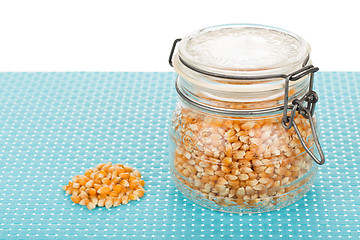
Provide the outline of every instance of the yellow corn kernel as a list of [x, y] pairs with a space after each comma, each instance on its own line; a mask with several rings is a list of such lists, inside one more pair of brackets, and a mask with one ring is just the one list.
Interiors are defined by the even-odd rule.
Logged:
[[[111, 181], [116, 184], [120, 182], [121, 180], [121, 178], [119, 177], [113, 177]], [[114, 175], [113, 174], [113, 176], [114, 176]]]
[[81, 201], [81, 197], [77, 195], [72, 195], [70, 198], [73, 202], [77, 204], [78, 203]]
[[115, 166], [111, 166], [107, 171], [107, 172], [114, 173], [117, 167]]
[[100, 198], [102, 199], [99, 199], [97, 204], [99, 207], [103, 207], [105, 204], [105, 200], [107, 199], [104, 198]]
[[110, 179], [106, 178], [103, 178], [102, 181], [103, 184], [110, 185], [111, 183]]
[[125, 195], [128, 191], [128, 189], [124, 187], [123, 187], [122, 191], [119, 193]]
[[93, 202], [90, 202], [87, 204], [87, 208], [90, 210], [94, 209], [96, 206]]
[[115, 191], [111, 191], [108, 195], [111, 197], [118, 197], [119, 193]]
[[123, 179], [120, 183], [121, 186], [125, 187], [129, 187], [129, 182], [127, 180]]
[[90, 201], [96, 205], [97, 205], [98, 201], [98, 198], [95, 196], [90, 196]]
[[130, 175], [129, 173], [121, 173], [120, 172], [119, 177], [123, 179], [128, 179]]
[[129, 202], [129, 200], [128, 196], [123, 196], [121, 200], [122, 204], [125, 205]]
[[82, 198], [80, 199], [88, 198], [88, 194], [84, 191], [82, 191], [79, 196]]
[[100, 170], [105, 164], [106, 163], [101, 163], [97, 165], [96, 168], [96, 169]]
[[74, 195], [79, 195], [80, 191], [77, 189], [73, 189], [71, 194]]
[[79, 189], [79, 192], [87, 190], [86, 189], [86, 187], [85, 186], [81, 186]]
[[65, 191], [68, 189], [68, 186], [66, 185], [61, 188]]
[[94, 196], [96, 195], [96, 190], [94, 188], [90, 188], [88, 192], [89, 195]]
[[131, 182], [137, 179], [135, 176], [130, 176], [128, 180], [130, 182]]
[[102, 195], [100, 194], [96, 196], [98, 197], [96, 198], [101, 199], [105, 199], [106, 200], [108, 196], [109, 195]]
[[127, 172], [122, 168], [124, 167], [119, 167], [116, 171], [117, 176], [118, 175], [122, 173], [123, 173]]
[[95, 179], [93, 180], [94, 184], [98, 184], [101, 185], [102, 183], [101, 179], [99, 178], [97, 179]]
[[94, 188], [96, 191], [102, 186], [100, 184], [94, 184]]
[[81, 178], [81, 179], [78, 180], [78, 184], [81, 186], [85, 186], [86, 182], [86, 180]]
[[116, 207], [120, 205], [121, 205], [121, 198], [116, 198], [114, 201], [113, 206]]
[[108, 198], [105, 202], [105, 206], [107, 209], [113, 206], [113, 199], [112, 198]]
[[120, 185], [118, 184], [114, 186], [113, 191], [118, 192], [116, 193], [120, 193], [123, 189], [124, 188]]
[[67, 191], [66, 189], [66, 194], [72, 194], [72, 192], [74, 188], [72, 187], [68, 187]]
[[106, 175], [106, 178], [111, 179], [112, 175], [113, 174], [109, 173]]
[[93, 170], [89, 169], [87, 170], [86, 170], [84, 175], [89, 178], [90, 178], [90, 177], [93, 172]]
[[134, 176], [138, 178], [141, 178], [141, 173], [137, 170], [136, 170], [131, 174]]
[[139, 197], [135, 194], [130, 194], [129, 197], [130, 200], [134, 201], [139, 199]]
[[103, 195], [104, 194], [109, 194], [111, 190], [110, 189], [110, 188], [106, 186], [104, 187], [100, 187], [97, 191], [98, 193]]
[[72, 180], [74, 183], [78, 182], [78, 181], [80, 177], [80, 175], [77, 175], [73, 177]]
[[105, 175], [97, 173], [94, 178], [96, 180], [100, 179], [98, 180], [102, 181], [100, 180], [105, 177]]
[[133, 168], [129, 166], [124, 165], [123, 167], [126, 172], [133, 172]]
[[85, 185], [85, 187], [90, 188], [94, 186], [94, 181], [93, 180], [89, 180]]
[[113, 163], [109, 162], [107, 163], [101, 168], [102, 170], [106, 171], [113, 165], [111, 164]]
[[230, 165], [232, 162], [232, 158], [230, 157], [226, 157], [222, 160], [222, 164], [226, 165]]
[[139, 181], [138, 180], [134, 180], [130, 182], [129, 187], [130, 189], [134, 189], [139, 185]]
[[95, 179], [101, 178], [105, 178], [103, 177], [107, 176], [107, 173], [103, 170], [98, 171], [95, 175]]
[[143, 189], [138, 189], [134, 191], [133, 194], [139, 197], [140, 198], [144, 196], [145, 190]]
[[86, 180], [84, 181], [87, 182], [91, 179], [90, 178], [84, 175], [82, 175], [81, 178], [82, 179]]
[[139, 183], [143, 188], [145, 185], [145, 181], [141, 179], [140, 181], [139, 179]]
[[87, 198], [83, 198], [85, 199], [80, 199], [82, 200], [78, 203], [81, 205], [86, 205], [91, 201]]

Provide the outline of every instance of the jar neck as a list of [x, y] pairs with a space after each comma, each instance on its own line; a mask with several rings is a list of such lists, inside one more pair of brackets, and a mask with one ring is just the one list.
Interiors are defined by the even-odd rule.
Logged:
[[[244, 110], [244, 112], [255, 111], [253, 112], [269, 111], [272, 109], [281, 109], [284, 104], [284, 93], [285, 79], [282, 77], [276, 77], [272, 78], [266, 77], [259, 72], [255, 71], [248, 72], [244, 79], [238, 79], [210, 76], [192, 69], [187, 66], [175, 54], [173, 63], [176, 71], [179, 75], [177, 79], [177, 90], [182, 97], [200, 106], [220, 109], [224, 111], [239, 110]], [[308, 92], [310, 80], [309, 74], [296, 81], [290, 82], [289, 91], [289, 105], [291, 105], [292, 100], [303, 97]], [[304, 64], [311, 64], [310, 58]], [[302, 68], [302, 64], [299, 64], [298, 69]], [[283, 75], [291, 73], [287, 71]]]

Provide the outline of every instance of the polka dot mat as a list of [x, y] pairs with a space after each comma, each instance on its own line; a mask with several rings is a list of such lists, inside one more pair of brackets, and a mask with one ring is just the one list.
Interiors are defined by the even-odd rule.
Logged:
[[[317, 108], [320, 121], [322, 145], [327, 159], [326, 164], [320, 167], [314, 186], [306, 196], [296, 203], [281, 210], [261, 214], [243, 215], [215, 212], [196, 205], [182, 196], [170, 178], [167, 151], [167, 126], [177, 98], [174, 88], [175, 73], [100, 73], [83, 72], [79, 73], [0, 73], [0, 239], [228, 239], [232, 238], [239, 239], [310, 239], [360, 239], [360, 130], [360, 73], [332, 72], [323, 72], [316, 74], [316, 88], [321, 98]], [[89, 211], [86, 207], [73, 204], [61, 188], [74, 175], [82, 173], [100, 162], [127, 163], [140, 170], [146, 182], [146, 195], [139, 201], [110, 209], [99, 208]]]

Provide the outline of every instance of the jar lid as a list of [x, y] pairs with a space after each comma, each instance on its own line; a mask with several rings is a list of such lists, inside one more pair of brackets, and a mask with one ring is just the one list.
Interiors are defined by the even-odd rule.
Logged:
[[230, 25], [223, 25], [202, 29], [187, 36], [181, 40], [178, 53], [180, 60], [188, 66], [208, 72], [226, 75], [245, 75], [282, 74], [286, 74], [302, 67], [310, 52], [310, 48], [306, 41], [296, 34], [280, 29], [272, 27], [260, 25], [240, 24], [234, 24]]

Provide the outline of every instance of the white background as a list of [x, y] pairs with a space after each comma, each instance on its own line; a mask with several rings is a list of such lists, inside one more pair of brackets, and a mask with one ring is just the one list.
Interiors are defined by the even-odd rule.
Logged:
[[230, 23], [254, 23], [277, 26], [299, 34], [312, 45], [312, 58], [321, 71], [360, 71], [360, 2], [341, 0], [334, 1], [328, 0], [277, 1], [271, 0], [266, 1], [252, 0], [221, 1], [199, 0], [153, 1], [123, 0], [111, 1], [73, 0], [51, 1], [30, 0], [26, 1], [10, 0], [0, 2], [0, 71], [172, 71], [167, 62], [171, 46], [174, 39], [183, 37], [189, 33], [207, 26]]

